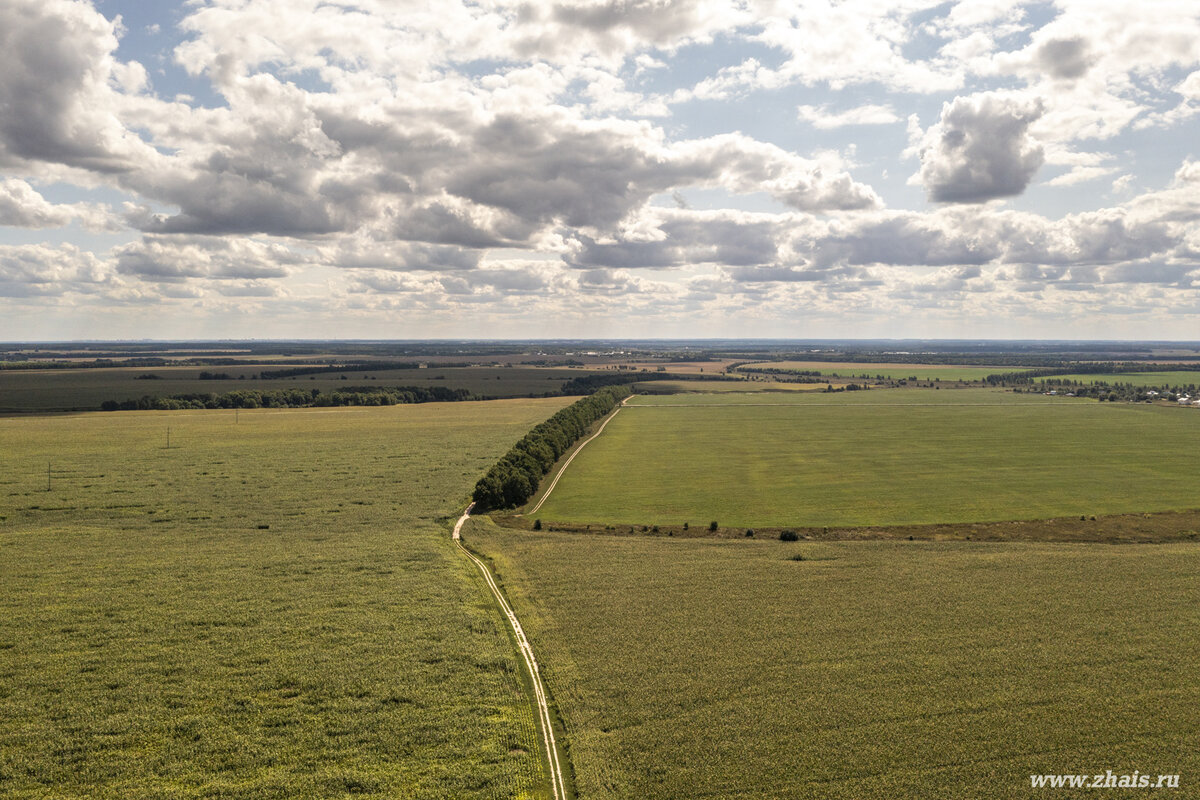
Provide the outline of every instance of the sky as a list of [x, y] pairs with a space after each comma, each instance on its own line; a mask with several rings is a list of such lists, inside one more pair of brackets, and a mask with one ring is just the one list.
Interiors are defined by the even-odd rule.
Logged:
[[1193, 0], [948, 0], [92, 0], [0, 0], [0, 340], [316, 338], [919, 338], [1200, 340], [1200, 4]]

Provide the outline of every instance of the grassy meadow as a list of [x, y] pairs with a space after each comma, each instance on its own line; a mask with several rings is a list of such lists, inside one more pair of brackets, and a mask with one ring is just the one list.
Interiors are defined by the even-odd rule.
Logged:
[[638, 396], [577, 456], [539, 512], [542, 519], [576, 523], [707, 525], [712, 519], [729, 526], [859, 526], [1008, 520], [1190, 509], [1200, 506], [1195, 489], [1195, 454], [1200, 447], [1200, 427], [1189, 410], [1141, 405], [1112, 404], [975, 389], [950, 390], [902, 389], [827, 394], [786, 393]]
[[[579, 369], [520, 367], [440, 367], [433, 365], [426, 369], [358, 370], [265, 380], [252, 378], [265, 370], [295, 368], [295, 364], [285, 363], [273, 366], [102, 368], [42, 370], [0, 370], [0, 412], [94, 410], [107, 400], [123, 401], [148, 395], [159, 396], [200, 393], [222, 393], [243, 390], [319, 389], [327, 393], [351, 386], [440, 386], [451, 389], [463, 388], [487, 397], [515, 397], [536, 396], [559, 390], [563, 382], [587, 373]], [[199, 380], [201, 371], [230, 375], [230, 380]], [[158, 379], [138, 379], [143, 375], [157, 375]]]
[[[1181, 795], [1194, 793], [1200, 770], [1200, 684], [1194, 678], [1200, 667], [1200, 544], [1114, 546], [1040, 543], [802, 542], [625, 537], [514, 531], [476, 519], [464, 533], [469, 543], [491, 557], [534, 643], [567, 727], [579, 796], [593, 799], [756, 798], [875, 800], [971, 800], [1083, 795], [1029, 787], [1031, 773], [1181, 773]], [[1109, 789], [1098, 793], [1115, 799], [1157, 795]]]
[[992, 374], [1022, 371], [1019, 367], [966, 366], [938, 364], [913, 364], [804, 361], [781, 361], [777, 362], [755, 362], [742, 365], [745, 370], [767, 369], [796, 372], [817, 372], [822, 376], [849, 378], [881, 378], [887, 380], [908, 380], [954, 382], [961, 381], [980, 381]]
[[0, 731], [0, 796], [8, 798], [284, 798], [311, 797], [532, 798], [545, 796], [533, 718], [507, 628], [476, 571], [451, 544], [446, 519], [458, 514], [478, 476], [525, 431], [571, 401], [557, 398], [374, 408], [96, 414], [0, 418]]

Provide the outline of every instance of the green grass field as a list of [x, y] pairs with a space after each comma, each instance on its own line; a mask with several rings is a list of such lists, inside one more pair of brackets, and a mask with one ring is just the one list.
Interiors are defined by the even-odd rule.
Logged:
[[1100, 796], [1121, 798], [1157, 796], [1154, 792], [1031, 790], [1030, 774], [1152, 771], [1182, 774], [1180, 796], [1194, 794], [1200, 778], [1200, 684], [1194, 678], [1200, 666], [1200, 546], [1193, 544], [1119, 546], [1028, 543], [800, 542], [650, 538], [511, 531], [479, 519], [465, 533], [468, 542], [491, 556], [541, 657], [542, 670], [566, 720], [580, 797], [599, 799], [752, 798], [844, 800], [958, 800]]
[[[149, 368], [105, 368], [37, 371], [13, 370], [0, 371], [0, 413], [17, 411], [96, 410], [106, 400], [137, 399], [145, 395], [160, 396], [197, 393], [221, 393], [242, 390], [320, 389], [327, 392], [351, 386], [441, 386], [452, 389], [464, 388], [488, 397], [522, 397], [558, 391], [564, 381], [588, 373], [579, 369], [469, 367], [392, 370], [349, 371], [267, 380], [251, 380], [252, 376], [265, 370], [295, 367], [287, 363], [276, 366], [165, 367]], [[233, 380], [198, 380], [200, 371], [229, 374]], [[159, 375], [160, 379], [137, 379], [144, 374]]]
[[824, 376], [847, 378], [866, 377], [873, 379], [954, 382], [960, 381], [979, 381], [991, 374], [1022, 371], [1019, 367], [962, 366], [955, 365], [834, 362], [781, 361], [777, 362], [756, 362], [743, 365], [743, 369], [752, 370], [768, 369], [797, 372], [808, 372], [815, 371]]
[[[1102, 382], [1109, 384], [1130, 384], [1136, 386], [1195, 386], [1200, 385], [1200, 371], [1162, 371], [1156, 372], [1121, 373], [1105, 374], [1065, 374], [1051, 378], [1059, 380], [1065, 379], [1087, 384]], [[1048, 379], [1042, 378], [1043, 382]]]
[[570, 398], [372, 408], [240, 412], [184, 412], [0, 417], [0, 735], [0, 796], [8, 798], [255, 798], [346, 797], [497, 798], [545, 796], [533, 720], [514, 647], [481, 579], [451, 543], [445, 518], [460, 512], [475, 480], [512, 442]]
[[537, 515], [546, 520], [579, 523], [706, 525], [713, 520], [729, 526], [848, 526], [983, 521], [1158, 511], [1197, 507], [1194, 456], [1200, 446], [1200, 428], [1188, 410], [1013, 394], [995, 390], [900, 390], [825, 394], [797, 393], [637, 396], [573, 462]]

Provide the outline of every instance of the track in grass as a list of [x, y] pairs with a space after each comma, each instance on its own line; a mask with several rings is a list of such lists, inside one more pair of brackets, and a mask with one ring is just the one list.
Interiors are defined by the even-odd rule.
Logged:
[[487, 565], [461, 544], [461, 529], [469, 518], [474, 503], [470, 503], [454, 526], [452, 538], [456, 545], [480, 571], [497, 603], [505, 615], [516, 641], [533, 689], [538, 721], [550, 777], [553, 800], [566, 800], [567, 796], [559, 754], [548, 704], [546, 689], [530, 644], [518, 619], [496, 583]]

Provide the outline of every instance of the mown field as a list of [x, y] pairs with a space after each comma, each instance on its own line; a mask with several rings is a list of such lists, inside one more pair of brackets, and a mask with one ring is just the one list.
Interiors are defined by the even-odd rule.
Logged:
[[860, 363], [851, 362], [793, 361], [756, 362], [741, 366], [748, 371], [767, 369], [789, 372], [817, 372], [822, 376], [849, 378], [859, 377], [880, 378], [887, 380], [952, 381], [980, 381], [992, 374], [1022, 371], [1019, 367], [966, 366], [934, 364]]
[[528, 798], [545, 796], [533, 720], [514, 648], [478, 574], [451, 544], [445, 518], [459, 513], [475, 480], [516, 438], [571, 400], [560, 398], [373, 408], [240, 412], [186, 412], [0, 417], [0, 748], [0, 796], [15, 798], [284, 798], [313, 797]]
[[897, 390], [829, 394], [787, 393], [638, 396], [575, 459], [537, 515], [546, 520], [578, 523], [705, 525], [714, 520], [729, 526], [853, 526], [985, 521], [1174, 510], [1200, 506], [1195, 489], [1195, 454], [1200, 447], [1200, 427], [1189, 410], [1014, 394], [996, 390]]
[[[424, 369], [346, 371], [266, 380], [252, 378], [265, 370], [295, 368], [293, 363], [271, 366], [246, 366], [64, 369], [56, 370], [0, 370], [0, 413], [18, 411], [95, 410], [106, 400], [136, 399], [145, 395], [158, 396], [199, 393], [221, 393], [245, 390], [319, 389], [328, 392], [351, 386], [441, 386], [452, 389], [464, 388], [487, 397], [524, 397], [558, 391], [565, 380], [587, 374], [582, 369], [518, 367], [432, 367]], [[200, 371], [229, 374], [232, 380], [199, 380]], [[138, 379], [147, 374], [157, 375], [159, 379]]]
[[1087, 384], [1103, 382], [1109, 384], [1130, 384], [1136, 386], [1200, 386], [1200, 371], [1160, 371], [1150, 372], [1100, 374], [1067, 374], [1038, 379], [1043, 382], [1047, 380], [1069, 380]]
[[[1193, 678], [1200, 666], [1200, 544], [1129, 546], [1031, 543], [801, 542], [625, 537], [511, 531], [479, 519], [466, 532], [467, 541], [492, 558], [541, 657], [542, 668], [566, 721], [580, 798], [760, 798], [873, 800], [1065, 797], [1083, 794], [1030, 788], [1031, 773], [1181, 773], [1181, 796], [1194, 794], [1200, 772], [1200, 684]], [[1110, 789], [1096, 793], [1115, 798], [1158, 796]]]

